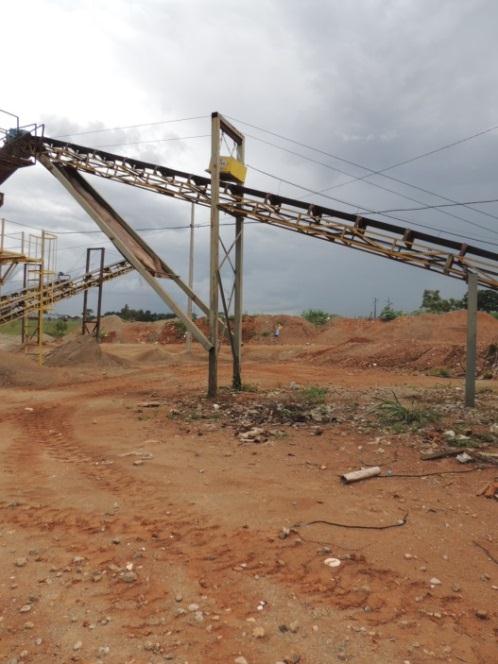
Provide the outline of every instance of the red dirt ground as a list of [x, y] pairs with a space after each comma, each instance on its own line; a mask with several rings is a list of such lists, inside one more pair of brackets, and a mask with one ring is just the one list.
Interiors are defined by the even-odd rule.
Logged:
[[[159, 347], [140, 343], [102, 346], [132, 366], [72, 366], [70, 370], [42, 368], [36, 387], [16, 386], [14, 374], [0, 401], [0, 610], [0, 662], [140, 664], [170, 662], [185, 664], [231, 664], [243, 656], [249, 664], [407, 663], [458, 662], [486, 664], [496, 661], [498, 574], [497, 501], [476, 494], [498, 474], [496, 466], [478, 470], [449, 459], [421, 462], [419, 452], [429, 436], [440, 438], [437, 427], [423, 434], [367, 428], [367, 410], [348, 415], [350, 408], [393, 390], [409, 399], [441, 400], [454, 427], [475, 429], [474, 418], [496, 412], [497, 380], [479, 382], [479, 407], [473, 415], [459, 409], [461, 381], [406, 373], [315, 364], [295, 359], [305, 349], [248, 345], [243, 380], [261, 391], [240, 396], [249, 414], [255, 401], [292, 383], [328, 387], [327, 403], [342, 413], [337, 422], [316, 429], [307, 425], [285, 426], [264, 444], [241, 444], [224, 414], [230, 398], [221, 396], [217, 407], [205, 402], [206, 360], [198, 346], [189, 357], [182, 346]], [[388, 477], [346, 486], [339, 481], [340, 473], [371, 464], [415, 478]], [[394, 525], [407, 514], [406, 525], [385, 530], [350, 529], [319, 524], [294, 530], [282, 540], [282, 528], [319, 519], [354, 525]], [[178, 416], [179, 405], [199, 402], [214, 415], [206, 419], [192, 406], [191, 416]], [[221, 384], [229, 383], [230, 368], [225, 351], [221, 365]], [[342, 560], [335, 570], [323, 564], [331, 556]], [[283, 352], [294, 352], [294, 359], [278, 359]]]

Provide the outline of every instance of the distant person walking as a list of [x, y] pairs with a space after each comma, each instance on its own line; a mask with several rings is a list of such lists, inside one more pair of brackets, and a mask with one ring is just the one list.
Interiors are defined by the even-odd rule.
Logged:
[[274, 330], [274, 340], [275, 342], [279, 342], [282, 328], [282, 324], [279, 322], [278, 322], [275, 327]]

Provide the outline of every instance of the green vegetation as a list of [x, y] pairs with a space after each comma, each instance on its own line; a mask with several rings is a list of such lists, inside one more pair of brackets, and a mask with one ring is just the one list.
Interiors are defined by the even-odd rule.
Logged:
[[461, 309], [465, 307], [463, 300], [454, 299], [454, 298], [445, 299], [441, 298], [439, 290], [432, 290], [426, 289], [423, 293], [422, 303], [421, 308], [430, 313], [442, 313]]
[[240, 391], [245, 392], [253, 393], [257, 393], [259, 390], [258, 386], [254, 384], [250, 383], [242, 383], [240, 390]]
[[186, 324], [182, 321], [182, 320], [178, 319], [174, 322], [175, 329], [178, 335], [178, 336], [182, 337], [186, 334], [187, 330]]
[[302, 316], [305, 320], [314, 325], [319, 326], [326, 324], [330, 320], [331, 316], [326, 312], [322, 310], [318, 309], [308, 309], [303, 312]]
[[62, 338], [67, 332], [68, 326], [67, 322], [62, 319], [57, 319], [53, 327], [52, 336], [53, 336], [57, 338]]
[[430, 422], [434, 422], [440, 416], [431, 409], [412, 405], [407, 407], [398, 399], [397, 395], [393, 393], [394, 398], [382, 400], [374, 409], [381, 423], [399, 430], [407, 427], [412, 428], [418, 428]]
[[387, 303], [380, 313], [378, 318], [382, 321], [387, 322], [395, 319], [404, 314], [400, 311], [394, 310], [391, 304]]
[[[152, 322], [160, 320], [166, 320], [175, 318], [175, 313], [154, 313], [149, 310], [135, 309], [130, 308], [126, 303], [120, 311], [110, 311], [105, 313], [105, 315], [116, 315], [126, 321]], [[194, 320], [195, 316], [193, 316]]]
[[326, 387], [318, 386], [311, 386], [304, 388], [300, 391], [301, 398], [309, 404], [320, 404], [324, 403], [328, 390]]
[[[81, 320], [77, 319], [70, 319], [66, 321], [59, 319], [44, 320], [43, 330], [45, 334], [56, 337], [60, 337], [60, 323], [63, 323], [66, 327], [64, 334], [70, 333], [81, 326]], [[0, 326], [0, 334], [4, 334], [8, 335], [17, 336], [21, 336], [21, 320], [14, 320], [16, 321], [11, 321]], [[32, 324], [30, 322], [30, 329], [32, 328]]]
[[450, 371], [448, 369], [444, 368], [435, 368], [429, 372], [430, 375], [440, 377], [447, 378], [451, 377]]
[[[443, 313], [467, 308], [467, 297], [467, 292], [462, 299], [457, 299], [451, 298], [445, 299], [440, 296], [439, 290], [424, 290], [423, 295], [421, 309], [431, 313]], [[478, 290], [478, 310], [487, 312], [497, 317], [498, 307], [498, 293], [490, 289]]]

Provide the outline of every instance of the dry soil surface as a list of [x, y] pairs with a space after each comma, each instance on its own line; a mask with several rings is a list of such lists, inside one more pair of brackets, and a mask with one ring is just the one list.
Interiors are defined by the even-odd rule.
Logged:
[[[497, 661], [498, 538], [496, 525], [498, 502], [476, 494], [498, 475], [497, 466], [460, 465], [452, 458], [421, 462], [420, 449], [441, 442], [441, 428], [395, 433], [384, 426], [372, 427], [365, 404], [392, 389], [405, 398], [441, 401], [456, 430], [474, 430], [477, 417], [459, 410], [461, 383], [429, 377], [271, 359], [247, 361], [243, 380], [260, 391], [234, 396], [224, 391], [216, 404], [205, 401], [206, 363], [198, 348], [192, 358], [172, 345], [164, 355], [143, 344], [111, 346], [130, 366], [80, 372], [78, 367], [42, 387], [3, 387], [0, 411], [0, 661], [5, 663], [212, 664], [339, 663], [417, 664], [437, 662], [491, 663]], [[266, 443], [242, 442], [233, 408], [250, 417], [259, 402], [287, 398], [309, 385], [328, 387], [327, 403], [336, 415], [331, 422], [265, 423]], [[348, 485], [341, 484], [340, 473], [374, 463], [381, 465], [384, 477]], [[493, 380], [480, 384], [479, 404], [489, 428], [496, 402], [498, 383]], [[221, 382], [228, 385], [230, 366], [222, 362]], [[324, 564], [328, 558], [338, 559], [337, 568]]]

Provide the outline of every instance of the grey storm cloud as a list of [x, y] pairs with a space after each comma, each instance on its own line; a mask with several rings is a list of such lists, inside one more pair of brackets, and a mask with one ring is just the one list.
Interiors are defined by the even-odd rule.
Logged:
[[[88, 3], [41, 0], [24, 3], [22, 22], [19, 7], [8, 8], [10, 31], [2, 40], [0, 51], [11, 52], [21, 34], [29, 47], [4, 74], [1, 107], [19, 113], [24, 121], [45, 121], [47, 134], [187, 171], [203, 174], [209, 161], [209, 114], [215, 109], [227, 115], [247, 136], [248, 185], [350, 211], [379, 211], [444, 203], [443, 197], [458, 201], [498, 198], [495, 186], [497, 130], [378, 175], [365, 169], [380, 170], [495, 125], [498, 90], [496, 69], [498, 5], [492, 1], [358, 0], [349, 3], [329, 0], [234, 1], [198, 0]], [[449, 296], [460, 296], [466, 288], [462, 283], [357, 252], [257, 224], [246, 225], [245, 310], [299, 312], [311, 306], [346, 315], [367, 315], [375, 298], [392, 300], [399, 309], [416, 309], [424, 288], [438, 288]], [[7, 198], [1, 214], [11, 220], [59, 232], [59, 269], [77, 271], [83, 266], [85, 246], [111, 246], [91, 222], [53, 178], [39, 165], [15, 175], [1, 187]], [[187, 269], [188, 231], [189, 205], [93, 178], [92, 182], [135, 228], [165, 228], [144, 233], [144, 237], [185, 278]], [[430, 232], [497, 249], [498, 204], [476, 206], [480, 211], [460, 207], [437, 210], [392, 212], [408, 226], [429, 226]], [[163, 306], [135, 274], [107, 286], [105, 308], [120, 308], [124, 303], [162, 310]], [[196, 289], [207, 298], [208, 230], [200, 227], [196, 235]], [[208, 223], [207, 209], [197, 209], [197, 224]], [[185, 122], [144, 125], [158, 121], [201, 116]], [[79, 302], [69, 302], [59, 308], [78, 310]]]

